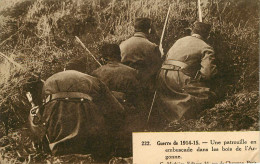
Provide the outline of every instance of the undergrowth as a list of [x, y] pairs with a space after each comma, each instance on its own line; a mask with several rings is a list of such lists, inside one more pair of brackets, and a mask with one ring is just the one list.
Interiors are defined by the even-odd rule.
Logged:
[[[20, 135], [27, 131], [25, 126], [31, 105], [25, 97], [25, 87], [27, 80], [35, 73], [45, 80], [53, 74], [62, 71], [67, 62], [71, 59], [86, 55], [85, 51], [75, 40], [75, 36], [79, 37], [89, 50], [99, 59], [99, 47], [104, 42], [120, 43], [134, 34], [133, 23], [136, 17], [148, 17], [152, 18], [156, 30], [149, 39], [158, 44], [169, 5], [172, 5], [168, 23], [163, 41], [163, 48], [166, 53], [176, 40], [189, 34], [191, 25], [198, 19], [196, 0], [183, 0], [177, 1], [169, 0], [65, 0], [1, 0], [0, 5], [0, 52], [4, 54], [11, 60], [16, 61], [18, 65], [12, 64], [0, 56], [0, 111], [1, 123], [0, 137], [6, 135], [9, 130], [8, 142], [13, 144], [8, 144], [1, 149], [1, 155], [11, 152], [15, 154], [9, 160], [17, 160], [12, 162], [23, 162], [34, 159], [36, 155], [31, 145], [25, 145], [21, 143], [28, 140], [20, 138], [25, 135]], [[203, 21], [212, 24], [212, 31], [208, 42], [215, 48], [219, 73], [214, 82], [215, 89], [218, 96], [218, 103], [214, 108], [208, 109], [201, 113], [201, 118], [194, 120], [183, 120], [169, 124], [164, 131], [201, 131], [258, 130], [259, 110], [259, 96], [258, 92], [259, 82], [259, 52], [258, 48], [259, 42], [259, 1], [253, 0], [202, 0]], [[86, 67], [88, 74], [98, 67], [94, 60], [88, 56]], [[30, 146], [29, 150], [16, 151], [20, 145], [23, 149]], [[19, 132], [17, 141], [11, 135]], [[3, 138], [3, 143], [7, 140]], [[35, 155], [30, 157], [30, 153]]]

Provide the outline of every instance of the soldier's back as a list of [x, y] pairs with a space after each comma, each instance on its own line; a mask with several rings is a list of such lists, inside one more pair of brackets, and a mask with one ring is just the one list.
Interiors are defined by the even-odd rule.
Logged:
[[132, 91], [137, 87], [139, 82], [138, 83], [137, 74], [138, 74], [137, 70], [123, 64], [116, 62], [109, 62], [109, 63], [93, 71], [92, 75], [96, 77], [106, 84], [111, 91], [127, 92], [131, 92]]
[[146, 38], [144, 34], [140, 33], [136, 33], [134, 36], [125, 41], [120, 44], [121, 56], [122, 57], [121, 62], [134, 68], [139, 70], [140, 69], [143, 67], [147, 66], [149, 64], [155, 64], [155, 66], [160, 64], [160, 56], [157, 45], [151, 42]]
[[104, 86], [98, 79], [92, 76], [77, 71], [71, 70], [67, 70], [69, 71], [65, 71], [57, 73], [48, 78], [45, 83], [44, 88], [44, 94], [48, 95], [49, 94], [54, 94], [60, 92], [80, 92], [89, 94], [94, 97], [96, 97], [101, 91]]
[[[83, 153], [92, 153], [95, 155], [104, 157], [109, 149], [112, 139], [110, 138], [112, 134], [111, 132], [115, 133], [123, 123], [124, 116], [123, 114], [124, 110], [122, 106], [112, 95], [108, 88], [98, 79], [92, 76], [73, 70], [66, 71], [57, 73], [47, 79], [43, 89], [43, 96], [45, 103], [42, 108], [43, 112], [43, 120], [46, 125], [46, 135], [48, 139], [51, 152], [56, 155]], [[97, 152], [102, 148], [105, 152]]]
[[191, 36], [187, 36], [185, 37], [180, 39], [176, 41], [170, 49], [167, 54], [167, 58], [165, 59], [170, 59], [175, 58], [173, 59], [185, 62], [188, 58], [189, 57], [195, 55], [200, 55], [202, 54], [202, 50], [206, 48], [211, 48], [209, 45], [202, 40], [198, 38]]
[[209, 51], [213, 53], [214, 51], [212, 47], [210, 46], [205, 42], [203, 40], [193, 36], [187, 36], [185, 37], [180, 39], [176, 41], [172, 47], [170, 49], [167, 54], [166, 60], [174, 60], [182, 62], [186, 64], [187, 65], [185, 69], [183, 71], [187, 74], [193, 77], [195, 76], [197, 72], [201, 67], [201, 60], [203, 57], [205, 51]]

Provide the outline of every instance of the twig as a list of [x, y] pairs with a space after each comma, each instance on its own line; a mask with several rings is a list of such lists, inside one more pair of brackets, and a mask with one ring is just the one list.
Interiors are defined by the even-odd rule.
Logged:
[[17, 32], [21, 32], [20, 31], [23, 27], [24, 26], [21, 27], [13, 34], [6, 39], [0, 43], [0, 46], [2, 46], [6, 41], [10, 39], [17, 34], [19, 33]]
[[2, 56], [3, 57], [16, 66], [21, 69], [23, 69], [23, 67], [21, 65], [10, 58], [6, 56], [6, 55], [1, 52], [0, 51], [0, 56]]
[[220, 14], [222, 15], [227, 7], [228, 3], [229, 2], [226, 2], [224, 7], [221, 13]]

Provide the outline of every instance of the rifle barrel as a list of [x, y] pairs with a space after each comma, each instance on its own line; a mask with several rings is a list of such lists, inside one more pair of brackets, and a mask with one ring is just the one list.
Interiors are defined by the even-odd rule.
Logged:
[[202, 1], [198, 0], [198, 6], [199, 18], [199, 22], [202, 22], [202, 15], [201, 6], [201, 2]]
[[168, 10], [167, 15], [165, 20], [163, 29], [160, 40], [160, 45], [161, 47], [162, 43], [165, 31], [168, 20], [169, 15], [170, 11], [170, 9], [171, 5], [170, 5]]
[[88, 52], [97, 63], [101, 66], [103, 65], [95, 58], [95, 57], [88, 49], [77, 36], [75, 36], [76, 40], [77, 41], [78, 41], [83, 48]]

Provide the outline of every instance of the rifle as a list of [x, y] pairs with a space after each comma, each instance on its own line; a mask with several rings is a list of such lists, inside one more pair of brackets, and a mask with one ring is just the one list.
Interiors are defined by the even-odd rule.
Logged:
[[76, 35], [75, 37], [77, 42], [79, 42], [82, 47], [89, 53], [92, 57], [99, 65], [99, 66], [103, 66], [102, 65], [95, 57], [88, 49]]
[[164, 55], [163, 50], [162, 43], [164, 36], [165, 31], [169, 16], [171, 4], [168, 9], [167, 15], [165, 19], [163, 30], [161, 36], [159, 46], [160, 51], [162, 56]]
[[[160, 40], [159, 48], [161, 52], [162, 56], [163, 56], [164, 53], [163, 52], [162, 43], [165, 31], [169, 16], [171, 5], [170, 5], [168, 9], [167, 15], [165, 21], [163, 29]], [[154, 93], [152, 102], [148, 116], [147, 121], [147, 125], [148, 125], [150, 117], [153, 107], [154, 103], [157, 93], [157, 88]]]

